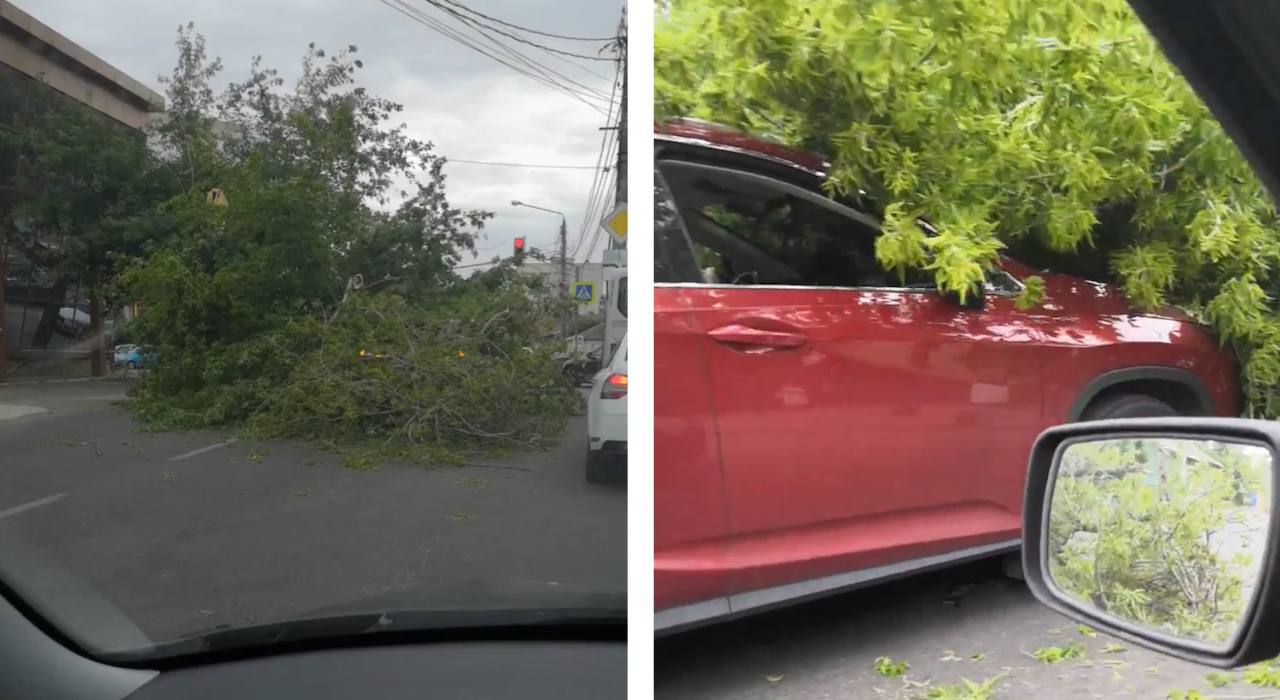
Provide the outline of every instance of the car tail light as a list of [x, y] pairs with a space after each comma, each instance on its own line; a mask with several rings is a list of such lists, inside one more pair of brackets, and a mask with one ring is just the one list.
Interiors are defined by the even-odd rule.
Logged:
[[616, 399], [625, 397], [627, 393], [628, 379], [628, 375], [624, 374], [611, 374], [605, 380], [602, 386], [601, 399]]

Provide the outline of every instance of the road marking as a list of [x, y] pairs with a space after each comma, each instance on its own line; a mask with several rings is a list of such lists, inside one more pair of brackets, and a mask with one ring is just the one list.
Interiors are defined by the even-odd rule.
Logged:
[[11, 516], [45, 505], [55, 502], [69, 495], [67, 492], [61, 492], [41, 499], [0, 511], [0, 519], [4, 519]]
[[177, 461], [189, 458], [206, 452], [225, 447], [238, 442], [238, 439], [232, 439], [227, 441], [210, 445], [170, 458], [170, 461]]

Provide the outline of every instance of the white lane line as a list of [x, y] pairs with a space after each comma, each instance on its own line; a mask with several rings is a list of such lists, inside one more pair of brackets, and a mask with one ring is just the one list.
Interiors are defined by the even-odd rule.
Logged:
[[10, 508], [6, 510], [0, 511], [0, 519], [4, 519], [11, 516], [45, 505], [55, 502], [69, 495], [66, 491], [34, 501]]
[[213, 450], [228, 446], [238, 442], [238, 439], [232, 439], [227, 441], [210, 445], [185, 453], [173, 457], [168, 461], [177, 461], [185, 459]]

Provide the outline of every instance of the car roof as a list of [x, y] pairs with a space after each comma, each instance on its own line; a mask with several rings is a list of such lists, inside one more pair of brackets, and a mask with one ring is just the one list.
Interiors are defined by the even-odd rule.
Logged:
[[681, 143], [749, 156], [789, 166], [819, 178], [825, 178], [830, 166], [828, 160], [819, 154], [748, 133], [722, 124], [691, 118], [679, 118], [655, 124], [655, 140], [661, 142]]

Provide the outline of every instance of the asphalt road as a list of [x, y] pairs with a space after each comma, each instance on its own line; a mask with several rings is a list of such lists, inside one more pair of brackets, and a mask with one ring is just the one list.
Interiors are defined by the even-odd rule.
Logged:
[[[165, 640], [224, 625], [239, 626], [331, 611], [348, 605], [377, 610], [387, 599], [421, 608], [596, 606], [608, 600], [600, 594], [626, 591], [625, 487], [592, 486], [584, 481], [585, 417], [573, 418], [564, 442], [552, 451], [521, 454], [463, 467], [429, 467], [395, 464], [361, 472], [345, 467], [332, 455], [283, 442], [237, 442], [222, 433], [146, 433], [113, 402], [123, 397], [122, 381], [0, 385], [0, 549], [7, 540], [57, 563], [117, 605], [150, 639]], [[23, 578], [22, 560], [0, 550], [0, 566]], [[33, 575], [22, 583], [37, 594], [60, 586]]]
[[[965, 679], [979, 683], [995, 677], [992, 696], [960, 694], [940, 697], [970, 700], [1035, 698], [1042, 700], [1121, 698], [1166, 699], [1171, 691], [1199, 690], [1205, 698], [1259, 699], [1280, 697], [1280, 691], [1248, 685], [1236, 671], [1229, 685], [1214, 689], [1205, 678], [1211, 669], [1165, 657], [1103, 635], [1085, 636], [1076, 624], [1038, 604], [1022, 583], [1003, 577], [996, 562], [982, 562], [658, 639], [655, 650], [655, 696], [663, 700], [693, 699], [734, 700], [925, 698]], [[1030, 657], [1038, 650], [1073, 644], [1084, 647], [1084, 656], [1047, 665]], [[886, 678], [874, 670], [878, 656], [910, 664], [901, 677]]]

